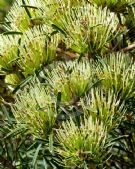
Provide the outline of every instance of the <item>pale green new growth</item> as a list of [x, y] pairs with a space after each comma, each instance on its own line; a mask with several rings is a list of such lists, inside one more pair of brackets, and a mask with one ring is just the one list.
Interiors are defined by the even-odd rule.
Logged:
[[62, 101], [71, 102], [78, 97], [80, 97], [84, 95], [88, 90], [91, 85], [92, 87], [93, 81], [92, 82], [93, 75], [91, 62], [90, 64], [87, 59], [79, 63], [75, 62], [70, 62], [66, 65], [62, 64], [60, 64], [54, 69], [50, 72], [48, 72], [48, 79], [49, 83], [51, 86], [51, 90], [56, 94], [59, 92], [61, 92], [62, 96]]
[[[73, 120], [72, 119], [69, 121], [62, 124], [62, 128], [58, 130], [56, 130], [57, 134], [56, 135], [58, 141], [62, 147], [61, 149], [56, 149], [64, 158], [63, 160], [67, 167], [74, 166], [83, 168], [86, 165], [87, 167], [91, 167], [98, 163], [98, 164], [102, 164], [102, 160], [104, 159], [108, 152], [105, 152], [105, 148], [107, 143], [107, 131], [103, 124], [97, 120], [94, 122], [91, 116], [87, 117], [89, 118], [84, 118], [84, 123], [82, 120], [80, 126], [77, 126]], [[89, 164], [87, 165], [85, 163], [85, 159]]]
[[[49, 94], [43, 85], [39, 84], [39, 82], [36, 82], [36, 84], [32, 84], [28, 85], [24, 91], [20, 92], [17, 96], [16, 101], [14, 105], [12, 110], [13, 110], [15, 116], [18, 123], [18, 125], [22, 123], [25, 123], [28, 130], [28, 132], [32, 133], [35, 137], [46, 138], [47, 136], [51, 131], [55, 123], [56, 117], [57, 116], [56, 109], [56, 105], [55, 101]], [[34, 80], [33, 83], [35, 83]]]
[[85, 117], [91, 116], [93, 120], [94, 121], [98, 120], [97, 119], [103, 123], [103, 125], [107, 127], [108, 131], [108, 132], [114, 128], [118, 127], [119, 124], [124, 116], [124, 115], [126, 111], [124, 107], [124, 103], [120, 103], [120, 101], [114, 94], [112, 90], [109, 90], [105, 91], [104, 89], [96, 88], [94, 89], [92, 89], [90, 93], [86, 97], [81, 100], [81, 104], [83, 108], [84, 114], [87, 116]]
[[[33, 23], [32, 19], [38, 18], [39, 16], [39, 3], [40, 5], [39, 1], [33, 0], [28, 0], [24, 1], [20, 0], [17, 0], [13, 5], [10, 10], [8, 14], [5, 19], [5, 20], [7, 23], [5, 27], [10, 31], [14, 31], [23, 32], [27, 30], [29, 28], [33, 27], [35, 23]], [[33, 8], [29, 8], [29, 16], [24, 6], [27, 5], [34, 7]], [[39, 24], [36, 21], [37, 25]], [[23, 3], [24, 2], [26, 3]], [[35, 7], [37, 8], [34, 8]]]
[[101, 76], [103, 79], [102, 83], [105, 88], [108, 89], [113, 88], [115, 94], [117, 95], [121, 95], [121, 98], [125, 100], [127, 100], [135, 96], [135, 75], [135, 65], [133, 62], [132, 64], [132, 59], [129, 58], [128, 55], [126, 55], [122, 53], [117, 53], [117, 55], [116, 56], [112, 55], [110, 55], [110, 57], [104, 60], [105, 61], [100, 64], [103, 65], [97, 68], [100, 70], [97, 70], [97, 75], [100, 79]]
[[24, 69], [25, 75], [28, 75], [34, 73], [35, 70], [41, 69], [42, 66], [48, 64], [57, 58], [56, 51], [58, 45], [59, 35], [54, 35], [50, 40], [49, 35], [49, 33], [52, 31], [46, 26], [42, 26], [44, 27], [35, 27], [26, 31], [24, 34], [20, 47], [20, 64]]
[[14, 36], [10, 35], [4, 36], [5, 35], [0, 35], [0, 67], [1, 67], [10, 71], [13, 69], [13, 65], [15, 64], [18, 59], [17, 50], [18, 52], [18, 47], [19, 47], [18, 43], [20, 36]]
[[[107, 8], [101, 9], [102, 8], [97, 8], [97, 6], [92, 6], [89, 4], [84, 3], [81, 7], [79, 6], [74, 9], [70, 8], [65, 8], [61, 10], [63, 11], [58, 12], [57, 17], [53, 22], [55, 25], [62, 29], [67, 36], [67, 41], [71, 42], [70, 43], [70, 46], [72, 50], [78, 53], [88, 53], [92, 54], [98, 52], [104, 53], [107, 49], [106, 50], [106, 46], [108, 46], [108, 42], [117, 35], [116, 30], [117, 24], [118, 22], [116, 17], [113, 12], [112, 14]], [[112, 38], [112, 34], [114, 34], [113, 36]]]

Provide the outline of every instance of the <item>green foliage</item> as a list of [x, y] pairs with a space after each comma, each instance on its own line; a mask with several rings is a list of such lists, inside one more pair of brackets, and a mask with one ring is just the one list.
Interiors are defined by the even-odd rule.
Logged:
[[125, 57], [122, 53], [118, 53], [117, 55], [117, 59], [111, 55], [107, 60], [105, 58], [105, 61], [100, 64], [103, 66], [99, 67], [99, 74], [96, 75], [100, 78], [101, 76], [103, 79], [102, 83], [105, 88], [108, 89], [113, 88], [115, 94], [122, 99], [126, 101], [135, 96], [135, 78], [134, 80], [135, 74], [135, 68], [134, 70], [135, 65], [132, 60], [132, 59], [127, 56], [129, 55], [125, 55]]
[[61, 148], [55, 150], [58, 151], [63, 157], [63, 161], [66, 165], [69, 168], [74, 166], [75, 167], [82, 168], [91, 167], [91, 168], [96, 166], [99, 165], [103, 166], [103, 161], [108, 158], [107, 155], [108, 155], [110, 150], [106, 151], [107, 141], [107, 134], [106, 129], [103, 124], [98, 121], [93, 122], [93, 118], [89, 117], [87, 119], [85, 118], [83, 122], [81, 120], [80, 125], [78, 127], [72, 119], [71, 120], [67, 122], [62, 124], [62, 129], [56, 130], [57, 134], [56, 135], [57, 139], [61, 146]]
[[[113, 0], [49, 0], [16, 0], [6, 16], [2, 24], [3, 33], [0, 34], [0, 169], [27, 169], [62, 169], [66, 168], [79, 169], [121, 169], [134, 168], [135, 136], [135, 74], [135, 65], [134, 61], [135, 53], [135, 4], [134, 0], [123, 0], [119, 1]], [[1, 1], [1, 5], [5, 6], [4, 1]]]
[[51, 62], [57, 57], [56, 54], [56, 50], [58, 43], [59, 37], [58, 35], [54, 35], [51, 39], [49, 39], [49, 35], [46, 34], [46, 30], [49, 34], [47, 27], [34, 27], [34, 28], [27, 31], [25, 33], [22, 39], [21, 44], [19, 50], [20, 58], [19, 62], [22, 67], [24, 71], [24, 75], [26, 76], [30, 74], [33, 74], [35, 71], [36, 70], [40, 69], [42, 66]]
[[124, 117], [126, 111], [124, 108], [124, 103], [121, 103], [119, 99], [116, 96], [113, 91], [109, 90], [107, 90], [95, 88], [96, 89], [92, 89], [88, 95], [89, 96], [84, 97], [82, 101], [82, 105], [84, 113], [85, 114], [88, 116], [92, 116], [93, 120], [94, 121], [98, 119], [99, 121], [103, 123], [104, 126], [107, 126], [108, 132], [114, 128], [117, 128], [119, 124], [123, 119], [123, 115]]
[[1, 35], [0, 39], [1, 45], [0, 51], [1, 55], [0, 59], [1, 67], [7, 70], [7, 71], [11, 71], [15, 68], [13, 68], [16, 61], [18, 57], [17, 55], [18, 49], [18, 43], [19, 37], [8, 36], [7, 34], [7, 36]]
[[13, 105], [13, 110], [15, 117], [19, 124], [26, 123], [26, 127], [31, 133], [39, 138], [41, 137], [45, 138], [48, 133], [49, 132], [50, 132], [55, 123], [56, 117], [57, 116], [56, 109], [55, 100], [52, 100], [52, 99], [48, 92], [46, 92], [44, 86], [40, 85], [41, 84], [37, 84], [33, 86], [31, 85], [27, 86], [27, 88], [23, 91], [17, 95], [16, 102], [14, 106]]
[[55, 68], [50, 72], [47, 73], [47, 81], [49, 82], [52, 92], [57, 95], [59, 91], [62, 95], [61, 97], [61, 101], [65, 102], [69, 103], [67, 102], [73, 101], [73, 99], [83, 96], [93, 84], [94, 80], [93, 78], [92, 80], [93, 74], [92, 69], [92, 65], [86, 60], [79, 63], [77, 62], [70, 62], [66, 64], [67, 65], [61, 63]]
[[[70, 47], [75, 52], [83, 54], [87, 53], [90, 55], [98, 53], [98, 54], [106, 52], [105, 51], [105, 46], [108, 46], [109, 41], [112, 39], [112, 34], [114, 34], [113, 39], [116, 35], [115, 31], [116, 29], [117, 24], [117, 20], [116, 16], [105, 8], [104, 8], [101, 13], [101, 8], [98, 8], [89, 4], [84, 4], [84, 6], [74, 8], [68, 8], [67, 10], [65, 7], [62, 15], [61, 12], [57, 14], [57, 17], [53, 22], [56, 26], [62, 29], [66, 35], [68, 39]], [[64, 17], [65, 18], [67, 19], [65, 21]]]

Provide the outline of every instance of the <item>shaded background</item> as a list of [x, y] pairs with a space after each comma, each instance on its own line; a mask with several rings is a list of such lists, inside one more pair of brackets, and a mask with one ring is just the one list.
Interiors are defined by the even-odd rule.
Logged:
[[10, 7], [12, 4], [14, 0], [0, 0], [0, 33], [4, 31], [3, 30], [2, 25], [3, 25], [4, 17], [5, 17], [7, 12], [10, 8]]

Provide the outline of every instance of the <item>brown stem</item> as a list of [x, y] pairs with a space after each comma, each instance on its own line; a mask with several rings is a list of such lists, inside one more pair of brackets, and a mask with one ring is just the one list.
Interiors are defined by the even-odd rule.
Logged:
[[121, 51], [126, 52], [130, 51], [131, 50], [135, 49], [135, 44], [131, 44], [133, 45], [129, 45], [128, 47], [121, 49]]
[[[57, 51], [59, 53], [61, 53], [65, 55], [71, 59], [74, 59], [78, 56], [76, 54], [71, 52], [62, 50], [63, 49], [58, 48]], [[127, 52], [131, 50], [135, 49], [135, 44], [132, 44], [127, 47], [120, 50], [120, 51]]]
[[61, 53], [67, 56], [71, 59], [72, 59], [76, 58], [76, 54], [71, 52], [62, 50], [63, 49], [58, 48], [57, 51], [59, 53]]

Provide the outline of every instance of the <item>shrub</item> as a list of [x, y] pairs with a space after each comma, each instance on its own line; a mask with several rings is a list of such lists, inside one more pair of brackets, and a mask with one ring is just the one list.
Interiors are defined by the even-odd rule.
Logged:
[[125, 169], [130, 168], [134, 168], [135, 134], [134, 124], [135, 120], [135, 65], [134, 61], [135, 51], [135, 4], [133, 0], [123, 0], [119, 1], [105, 0], [71, 0], [16, 0], [6, 16], [4, 22], [3, 27], [4, 33], [0, 34], [0, 121], [0, 168], [9, 168], [20, 169], [27, 168], [42, 169], [57, 168], [90, 169], [109, 168], [114, 169], [121, 168]]

